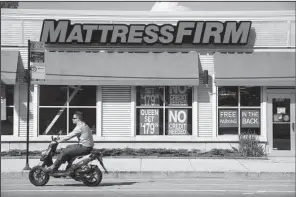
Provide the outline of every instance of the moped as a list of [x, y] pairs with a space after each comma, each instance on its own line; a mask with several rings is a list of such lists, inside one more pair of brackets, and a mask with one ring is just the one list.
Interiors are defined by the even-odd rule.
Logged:
[[[58, 171], [52, 172], [47, 172], [44, 170], [45, 166], [48, 167], [53, 164], [53, 159], [52, 161], [53, 156], [57, 154], [56, 150], [59, 143], [50, 143], [47, 150], [43, 151], [41, 155], [40, 162], [37, 166], [32, 167], [29, 173], [29, 179], [32, 184], [36, 186], [43, 186], [47, 184], [49, 180], [50, 176], [56, 178], [67, 178], [69, 177], [79, 182], [83, 182], [84, 185], [89, 186], [96, 186], [100, 184], [103, 177], [102, 172], [98, 166], [90, 163], [95, 160], [98, 160], [100, 164], [106, 173], [108, 172], [103, 163], [102, 154], [99, 150], [93, 149], [90, 154], [83, 156], [74, 157], [69, 161], [67, 166], [65, 170]], [[57, 142], [61, 133], [61, 132], [55, 137], [51, 136], [52, 142]]]

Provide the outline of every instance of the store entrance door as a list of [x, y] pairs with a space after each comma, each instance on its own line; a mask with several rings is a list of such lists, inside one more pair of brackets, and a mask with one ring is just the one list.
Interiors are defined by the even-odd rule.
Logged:
[[295, 119], [295, 93], [286, 91], [281, 91], [277, 93], [269, 93], [267, 101], [268, 101], [267, 106], [268, 107], [267, 114], [267, 121], [268, 119], [267, 130], [268, 139], [270, 150], [270, 156], [295, 156], [295, 134], [296, 130]]

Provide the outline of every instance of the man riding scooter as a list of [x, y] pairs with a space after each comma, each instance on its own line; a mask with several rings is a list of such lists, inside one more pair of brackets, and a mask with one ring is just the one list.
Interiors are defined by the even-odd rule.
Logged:
[[92, 134], [91, 130], [87, 124], [83, 121], [83, 113], [79, 111], [76, 111], [73, 116], [72, 120], [73, 122], [76, 126], [73, 131], [66, 136], [52, 143], [59, 143], [67, 141], [72, 138], [77, 136], [78, 140], [78, 144], [70, 145], [69, 145], [64, 149], [61, 152], [58, 156], [54, 163], [49, 167], [44, 169], [44, 171], [51, 173], [56, 172], [61, 165], [61, 164], [66, 162], [67, 160], [68, 162], [74, 157], [81, 156], [89, 154], [93, 149], [94, 143]]

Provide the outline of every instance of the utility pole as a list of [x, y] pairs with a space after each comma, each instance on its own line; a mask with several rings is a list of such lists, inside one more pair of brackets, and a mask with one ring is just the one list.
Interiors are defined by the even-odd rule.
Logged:
[[30, 64], [31, 56], [31, 44], [29, 39], [28, 41], [28, 66], [26, 74], [27, 84], [27, 131], [26, 148], [26, 165], [23, 170], [30, 170], [31, 168], [29, 166], [29, 131], [30, 113], [30, 95], [31, 77], [31, 68]]

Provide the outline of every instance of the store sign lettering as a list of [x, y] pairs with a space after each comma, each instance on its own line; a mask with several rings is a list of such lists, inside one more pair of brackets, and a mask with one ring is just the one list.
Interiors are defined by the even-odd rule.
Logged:
[[241, 128], [260, 128], [260, 111], [259, 109], [257, 110], [241, 110]]
[[129, 25], [123, 24], [71, 24], [71, 20], [59, 20], [45, 19], [43, 23], [40, 39], [41, 42], [56, 44], [57, 43], [64, 43], [62, 44], [72, 43], [91, 44], [89, 43], [106, 44], [175, 44], [216, 44], [239, 45], [243, 45], [247, 44], [252, 22], [250, 21], [240, 21], [242, 22], [230, 21], [223, 22], [217, 21], [179, 21], [176, 26], [169, 24], [160, 25], [154, 24], [133, 24]]
[[220, 108], [219, 113], [219, 127], [223, 128], [223, 127], [225, 128], [238, 127], [238, 121], [237, 110], [221, 110]]
[[140, 134], [143, 135], [159, 135], [159, 109], [140, 109]]
[[171, 135], [187, 135], [188, 133], [187, 126], [188, 128], [188, 110], [186, 109], [169, 109], [168, 112], [168, 118], [169, 116], [168, 125], [168, 134]]

